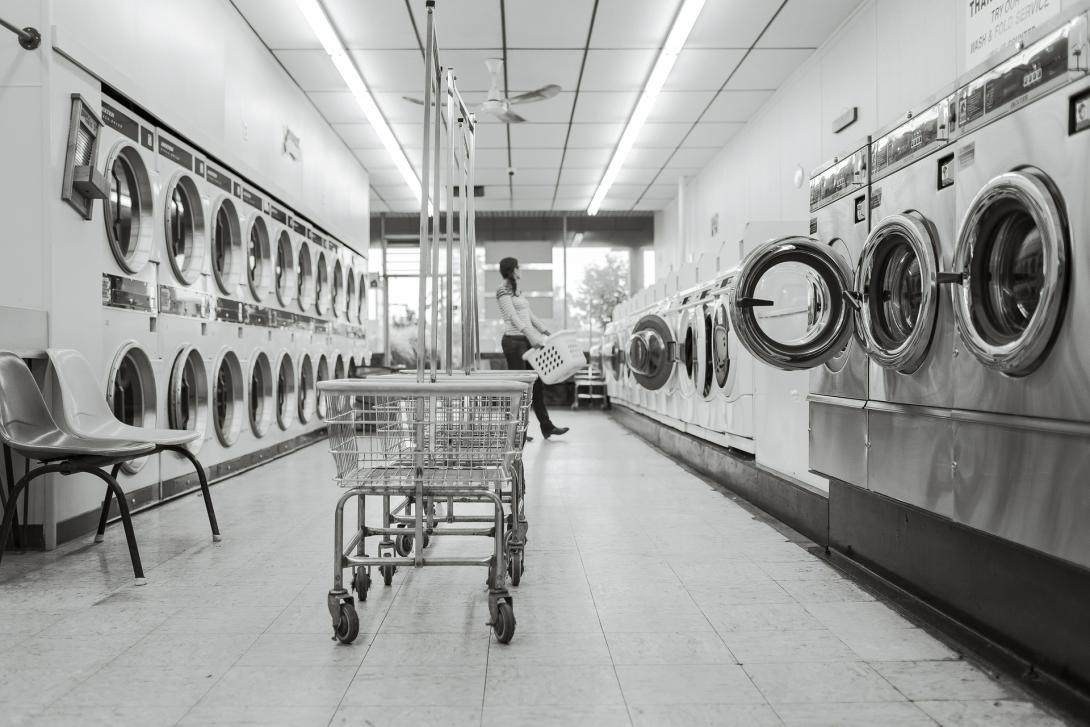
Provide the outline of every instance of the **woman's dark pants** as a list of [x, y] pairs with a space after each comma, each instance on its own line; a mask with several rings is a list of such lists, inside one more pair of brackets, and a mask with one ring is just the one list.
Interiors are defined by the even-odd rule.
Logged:
[[[531, 348], [528, 338], [522, 336], [504, 335], [501, 340], [501, 346], [509, 370], [532, 370], [531, 366], [522, 358], [523, 354]], [[543, 433], [549, 432], [553, 427], [544, 399], [543, 383], [538, 377], [533, 384], [532, 395], [532, 407]]]

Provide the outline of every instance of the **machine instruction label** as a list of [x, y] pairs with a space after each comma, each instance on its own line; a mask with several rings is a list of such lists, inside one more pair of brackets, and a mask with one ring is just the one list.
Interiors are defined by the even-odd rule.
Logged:
[[243, 202], [259, 210], [263, 210], [263, 198], [255, 194], [248, 189], [243, 188], [242, 193], [242, 198]]
[[294, 232], [304, 237], [308, 236], [307, 228], [304, 224], [297, 220], [293, 219], [291, 225]]
[[270, 216], [276, 221], [282, 224], [287, 224], [287, 215], [285, 211], [275, 206], [270, 205]]
[[211, 184], [225, 192], [231, 194], [233, 190], [232, 179], [213, 167], [209, 166], [206, 169], [206, 173], [205, 177]]
[[141, 143], [140, 129], [139, 124], [133, 119], [109, 104], [103, 101], [101, 106], [102, 120], [104, 125], [112, 128], [137, 143]]
[[1036, 28], [1061, 12], [1061, 0], [961, 0], [964, 33], [962, 53], [963, 68], [970, 69], [983, 62], [993, 54], [1010, 48], [1022, 40]]
[[159, 143], [159, 154], [164, 157], [172, 161], [188, 170], [192, 171], [193, 167], [193, 159], [192, 154], [160, 136]]

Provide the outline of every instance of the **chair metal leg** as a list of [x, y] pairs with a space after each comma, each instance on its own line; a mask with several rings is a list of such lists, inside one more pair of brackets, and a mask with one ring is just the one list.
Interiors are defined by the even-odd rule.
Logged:
[[[5, 470], [7, 487], [14, 489], [15, 480], [13, 466], [13, 453], [6, 443], [3, 447], [3, 452], [5, 463]], [[21, 547], [19, 533], [19, 523], [17, 509], [17, 499], [10, 499], [12, 511], [15, 511], [14, 518], [14, 527], [12, 539], [14, 545], [17, 549]], [[4, 486], [0, 483], [0, 505], [6, 512], [8, 508], [8, 500], [4, 490]], [[7, 537], [0, 544], [0, 550], [7, 547]]]
[[[132, 563], [136, 585], [146, 585], [146, 580], [144, 574], [129, 510], [125, 494], [116, 479], [100, 469], [94, 468], [89, 468], [84, 471], [105, 481], [117, 500]], [[107, 498], [106, 507], [109, 503]]]
[[205, 470], [193, 453], [183, 446], [162, 446], [162, 449], [176, 452], [190, 461], [196, 471], [205, 503], [214, 542], [218, 542], [222, 540], [210, 493]]
[[[94, 541], [95, 543], [99, 543], [103, 542], [109, 514], [110, 505], [113, 498], [113, 492], [111, 487], [107, 486], [105, 495], [102, 506], [98, 528]], [[120, 470], [121, 464], [119, 463], [112, 467], [111, 476], [115, 481]]]
[[[61, 466], [55, 465], [47, 465], [28, 471], [13, 487], [9, 500], [11, 506], [4, 509], [3, 519], [0, 525], [0, 543], [6, 543], [11, 534], [13, 521], [16, 517], [16, 503], [19, 495], [29, 486], [30, 482], [42, 475], [61, 471]], [[0, 561], [2, 561], [3, 550], [0, 546]]]

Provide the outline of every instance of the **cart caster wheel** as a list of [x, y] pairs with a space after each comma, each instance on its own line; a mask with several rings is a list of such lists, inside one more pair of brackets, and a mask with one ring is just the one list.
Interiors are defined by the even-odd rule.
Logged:
[[412, 553], [413, 537], [407, 534], [398, 536], [395, 540], [395, 552], [402, 557], [406, 557]]
[[369, 574], [361, 567], [354, 572], [352, 582], [352, 588], [357, 594], [361, 602], [367, 601], [367, 593], [371, 584], [371, 580]]
[[503, 644], [509, 643], [514, 635], [516, 623], [512, 605], [508, 601], [503, 601], [498, 604], [495, 618], [492, 625], [497, 641]]
[[[392, 565], [380, 565], [380, 570], [383, 580], [385, 586], [391, 586], [394, 574], [396, 571], [396, 566]], [[385, 557], [391, 557], [388, 553]]]
[[342, 602], [340, 606], [338, 622], [334, 624], [334, 637], [340, 642], [346, 644], [352, 643], [358, 635], [359, 631], [359, 617], [351, 600], [349, 599]]
[[513, 586], [519, 586], [523, 572], [523, 559], [521, 551], [510, 553], [508, 561], [508, 571], [510, 575], [510, 581]]
[[428, 533], [425, 531], [423, 538], [423, 548], [428, 548], [430, 544], [431, 539]]

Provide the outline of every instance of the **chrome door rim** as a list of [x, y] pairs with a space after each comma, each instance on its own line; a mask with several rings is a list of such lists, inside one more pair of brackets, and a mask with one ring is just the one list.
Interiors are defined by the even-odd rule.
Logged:
[[[744, 261], [730, 295], [729, 311], [731, 323], [740, 341], [751, 354], [770, 365], [785, 370], [805, 370], [821, 365], [841, 352], [848, 344], [853, 333], [854, 315], [851, 307], [842, 297], [848, 291], [852, 276], [847, 264], [838, 253], [814, 239], [800, 236], [772, 240], [757, 249]], [[761, 329], [753, 308], [742, 304], [745, 299], [752, 298], [761, 277], [775, 265], [788, 262], [798, 262], [808, 265], [823, 279], [830, 291], [830, 304], [833, 310], [830, 325], [812, 340], [800, 345], [780, 343], [768, 337]]]
[[[713, 323], [713, 338], [712, 347], [714, 372], [720, 395], [729, 398], [734, 388], [735, 371], [730, 350], [730, 320], [727, 302], [725, 298], [717, 303]], [[716, 352], [714, 331], [720, 327], [724, 328], [724, 337], [726, 341], [725, 354], [725, 362]]]
[[[700, 327], [697, 322], [700, 306], [694, 306], [683, 310], [680, 315], [679, 337], [677, 341], [678, 353], [678, 392], [683, 398], [690, 399], [697, 393], [697, 380], [699, 376], [699, 366], [698, 355], [700, 344]], [[686, 341], [691, 341], [688, 362], [685, 353]]]
[[[856, 290], [862, 292], [862, 302], [857, 312], [857, 333], [865, 351], [879, 366], [908, 374], [915, 372], [922, 364], [929, 348], [935, 327], [939, 305], [938, 282], [938, 266], [935, 236], [925, 218], [915, 212], [890, 215], [879, 221], [865, 242], [855, 280]], [[916, 323], [911, 332], [900, 345], [893, 347], [883, 344], [875, 328], [882, 324], [874, 317], [872, 306], [876, 303], [872, 283], [876, 265], [883, 247], [895, 235], [907, 241], [919, 264], [922, 284], [922, 301]]]
[[660, 370], [653, 372], [641, 372], [636, 370], [632, 355], [627, 356], [629, 372], [642, 387], [650, 391], [660, 391], [672, 377], [676, 363], [676, 341], [666, 321], [659, 314], [649, 314], [640, 318], [634, 326], [628, 342], [629, 351], [638, 339], [645, 348], [650, 348], [649, 342], [650, 336], [657, 336], [662, 341], [664, 348], [665, 364]]
[[[1032, 372], [1043, 360], [1058, 330], [1064, 303], [1068, 265], [1067, 225], [1057, 199], [1040, 175], [1032, 171], [1016, 171], [999, 175], [988, 182], [973, 198], [960, 228], [955, 254], [955, 269], [963, 272], [963, 283], [955, 298], [955, 313], [959, 334], [967, 349], [985, 366], [1009, 376], [1021, 376]], [[982, 225], [990, 211], [999, 203], [1013, 203], [1028, 212], [1041, 235], [1044, 280], [1038, 304], [1025, 328], [1017, 338], [1002, 344], [989, 341], [978, 327], [975, 314], [974, 258]]]

